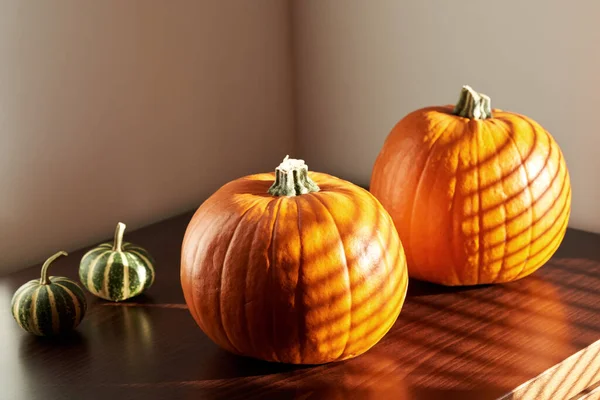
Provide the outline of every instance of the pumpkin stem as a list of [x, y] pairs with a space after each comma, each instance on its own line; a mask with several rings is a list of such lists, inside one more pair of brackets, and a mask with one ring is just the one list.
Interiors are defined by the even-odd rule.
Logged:
[[126, 226], [124, 223], [120, 222], [117, 225], [114, 236], [113, 251], [122, 252], [123, 237]]
[[68, 253], [64, 251], [59, 251], [47, 259], [44, 263], [42, 267], [41, 272], [40, 284], [42, 285], [46, 285], [50, 283], [50, 281], [47, 275], [47, 271], [49, 267], [53, 261], [61, 256], [68, 256]]
[[318, 186], [308, 175], [308, 170], [307, 166], [303, 160], [295, 159], [291, 159], [287, 155], [281, 164], [275, 169], [275, 181], [269, 189], [268, 193], [275, 196], [295, 196], [319, 191], [320, 190]]
[[491, 100], [489, 96], [475, 91], [469, 86], [465, 84], [462, 88], [458, 102], [455, 107], [453, 113], [456, 115], [466, 118], [481, 120], [493, 117], [491, 109]]

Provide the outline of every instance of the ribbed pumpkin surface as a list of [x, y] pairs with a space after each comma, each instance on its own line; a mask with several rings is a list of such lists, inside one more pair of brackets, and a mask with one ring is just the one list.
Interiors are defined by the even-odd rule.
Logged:
[[188, 226], [182, 248], [181, 283], [190, 312], [203, 331], [215, 342], [231, 352], [270, 361], [312, 364], [351, 358], [364, 352], [380, 340], [395, 322], [404, 301], [407, 285], [406, 264], [401, 244], [391, 219], [377, 200], [368, 192], [345, 181], [324, 174], [309, 172], [309, 176], [319, 185], [321, 191], [289, 197], [276, 197], [266, 193], [274, 179], [274, 174], [260, 174], [238, 179], [222, 187], [199, 208]]
[[570, 212], [571, 190], [568, 172], [561, 150], [548, 132], [535, 122], [525, 116], [493, 109], [493, 118], [482, 120], [464, 118], [452, 114], [453, 107], [430, 107], [410, 113], [395, 126], [386, 141], [373, 169], [370, 190], [391, 214], [405, 248], [410, 276], [416, 278], [448, 285], [468, 285], [511, 281], [528, 275], [543, 265], [556, 250], [565, 233]]
[[74, 282], [64, 277], [49, 277], [50, 283], [42, 285], [38, 279], [27, 282], [14, 294], [11, 305], [14, 318], [22, 329], [39, 336], [49, 336], [67, 332], [77, 327], [85, 315], [86, 307], [86, 300], [82, 289]]
[[114, 301], [121, 301], [138, 295], [151, 286], [155, 278], [154, 262], [149, 253], [144, 249], [126, 242], [122, 244], [122, 251], [114, 251], [112, 242], [102, 244], [86, 253], [82, 258], [80, 265], [79, 274], [82, 284], [93, 294], [104, 299]]

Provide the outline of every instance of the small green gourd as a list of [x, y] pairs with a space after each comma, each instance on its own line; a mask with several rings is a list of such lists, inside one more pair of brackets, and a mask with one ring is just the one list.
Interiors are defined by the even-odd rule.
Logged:
[[79, 325], [85, 314], [87, 307], [85, 295], [81, 287], [75, 282], [65, 277], [47, 276], [48, 268], [53, 261], [61, 256], [67, 256], [67, 252], [59, 251], [44, 262], [41, 271], [41, 278], [29, 281], [20, 287], [13, 296], [11, 306], [13, 316], [20, 327], [24, 330], [38, 336], [50, 336], [62, 334], [71, 331]]
[[116, 228], [113, 242], [104, 243], [87, 252], [82, 258], [79, 270], [80, 280], [84, 287], [94, 295], [103, 299], [116, 302], [125, 300], [139, 295], [151, 286], [155, 277], [154, 260], [146, 250], [138, 246], [122, 241], [126, 225], [119, 222]]

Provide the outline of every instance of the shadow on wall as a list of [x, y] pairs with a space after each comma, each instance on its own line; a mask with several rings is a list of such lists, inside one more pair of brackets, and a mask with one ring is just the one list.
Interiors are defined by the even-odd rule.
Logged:
[[71, 0], [56, 5], [7, 4], [0, 15], [0, 79], [2, 83], [0, 126], [0, 243], [0, 274], [35, 264], [59, 249], [70, 251], [111, 236], [111, 226], [123, 219], [133, 229], [194, 208], [214, 190], [231, 179], [251, 173], [270, 171], [292, 147], [291, 59], [288, 48], [289, 32], [289, 2], [204, 2], [184, 1], [172, 6], [159, 1], [147, 1], [142, 5], [111, 0], [83, 5]]

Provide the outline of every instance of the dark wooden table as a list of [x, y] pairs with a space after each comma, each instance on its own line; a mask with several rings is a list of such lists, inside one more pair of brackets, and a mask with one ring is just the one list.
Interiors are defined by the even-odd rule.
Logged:
[[[13, 292], [23, 283], [40, 275], [38, 266], [0, 278], [0, 399], [256, 399], [349, 399], [494, 399], [508, 394], [506, 398], [558, 399], [571, 397], [599, 380], [600, 348], [597, 342], [600, 338], [600, 236], [569, 229], [562, 246], [550, 262], [532, 276], [510, 284], [474, 288], [452, 289], [411, 281], [406, 303], [396, 324], [380, 343], [359, 358], [341, 363], [307, 367], [272, 364], [230, 355], [213, 344], [196, 325], [186, 308], [179, 282], [179, 264], [181, 240], [190, 217], [189, 213], [128, 234], [127, 239], [149, 249], [157, 259], [157, 281], [147, 294], [120, 305], [89, 297], [88, 313], [74, 336], [57, 340], [38, 338], [22, 332], [12, 318], [9, 305]], [[56, 261], [51, 273], [76, 278], [79, 260], [86, 248]]]

